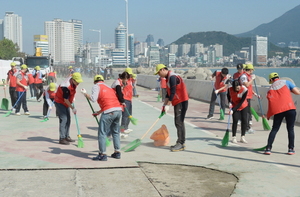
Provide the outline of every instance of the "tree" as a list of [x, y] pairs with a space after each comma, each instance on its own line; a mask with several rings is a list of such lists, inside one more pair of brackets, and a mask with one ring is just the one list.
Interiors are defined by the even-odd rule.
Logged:
[[14, 57], [17, 57], [19, 52], [19, 49], [16, 43], [15, 45], [11, 40], [4, 38], [4, 39], [0, 41], [0, 59], [9, 60], [10, 60]]

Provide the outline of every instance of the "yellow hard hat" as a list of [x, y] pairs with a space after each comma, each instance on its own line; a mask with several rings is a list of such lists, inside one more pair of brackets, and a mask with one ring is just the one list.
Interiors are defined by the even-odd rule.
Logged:
[[69, 65], [68, 69], [72, 69], [74, 67], [70, 66]]
[[56, 87], [56, 84], [54, 83], [50, 83], [49, 86], [50, 91], [55, 91]]
[[127, 73], [132, 75], [133, 74], [132, 69], [128, 67], [128, 68], [125, 69], [125, 73], [126, 71]]
[[156, 66], [156, 73], [153, 74], [156, 75], [157, 75], [159, 71], [163, 68], [165, 68], [167, 67], [163, 64], [159, 64], [157, 65]]
[[244, 69], [254, 70], [254, 66], [251, 64], [246, 64], [244, 67]]
[[40, 66], [36, 66], [35, 68], [37, 71], [40, 70]]
[[104, 81], [104, 77], [101, 75], [95, 75], [94, 77], [94, 81]]
[[17, 63], [13, 62], [9, 65], [12, 66], [16, 66], [16, 64]]
[[133, 79], [136, 79], [136, 76], [138, 75], [134, 74], [132, 76]]
[[269, 82], [271, 85], [271, 79], [276, 78], [274, 77], [279, 77], [278, 73], [274, 72], [272, 73], [270, 73], [269, 76]]
[[72, 79], [73, 79], [78, 83], [84, 82], [83, 81], [81, 75], [79, 72], [76, 72], [72, 74]]
[[21, 69], [27, 69], [28, 68], [26, 64], [22, 64], [21, 67]]

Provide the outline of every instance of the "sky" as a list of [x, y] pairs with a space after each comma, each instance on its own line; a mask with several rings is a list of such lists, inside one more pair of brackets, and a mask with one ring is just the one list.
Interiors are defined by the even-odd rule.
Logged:
[[[175, 41], [182, 36], [191, 32], [222, 31], [231, 34], [237, 34], [247, 32], [264, 23], [269, 23], [300, 4], [300, 0], [127, 0], [128, 4], [128, 29], [130, 34], [134, 34], [135, 40], [144, 42], [149, 34], [153, 34], [155, 43], [159, 38], [163, 39], [166, 45]], [[84, 38], [84, 42], [99, 42], [99, 33], [94, 31], [90, 31], [90, 29], [101, 30], [101, 43], [114, 43], [114, 31], [120, 22], [126, 23], [126, 0], [120, 0], [34, 0], [2, 0], [0, 8], [0, 19], [3, 19], [6, 11], [12, 11], [16, 14], [22, 17], [23, 25], [23, 51], [30, 55], [33, 54], [33, 35], [44, 34], [44, 22], [59, 18], [65, 21], [73, 19], [82, 20], [84, 29], [83, 34]]]

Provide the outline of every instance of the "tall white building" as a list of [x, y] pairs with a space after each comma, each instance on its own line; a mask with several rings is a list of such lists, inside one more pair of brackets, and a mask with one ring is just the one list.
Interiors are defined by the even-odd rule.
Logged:
[[55, 19], [52, 21], [46, 21], [45, 24], [45, 35], [47, 35], [49, 40], [49, 52], [52, 56], [55, 62], [66, 63], [74, 63], [75, 57], [74, 36], [74, 23], [70, 22], [63, 21], [60, 19]]
[[253, 52], [253, 63], [256, 64], [261, 65], [265, 65], [267, 64], [268, 44], [268, 39], [269, 38], [256, 35], [256, 36], [252, 38]]
[[3, 40], [4, 38], [4, 20], [2, 19], [0, 19], [0, 40]]
[[75, 54], [78, 54], [79, 56], [82, 47], [83, 45], [83, 25], [81, 20], [80, 20], [73, 19], [69, 21], [74, 24], [74, 50]]
[[174, 54], [177, 56], [178, 56], [178, 45], [173, 43], [174, 44], [169, 45], [169, 53]]
[[18, 16], [19, 15], [12, 13], [14, 12], [6, 12], [5, 14], [3, 26], [4, 37], [7, 39], [12, 40], [12, 42], [17, 44], [21, 52], [22, 50], [23, 52], [23, 44], [22, 25], [22, 17]]
[[223, 57], [223, 45], [217, 44], [213, 45], [214, 49], [215, 47], [216, 57], [220, 57], [218, 58]]

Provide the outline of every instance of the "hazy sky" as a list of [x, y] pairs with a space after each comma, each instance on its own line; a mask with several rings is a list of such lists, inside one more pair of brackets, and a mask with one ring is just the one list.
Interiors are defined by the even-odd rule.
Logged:
[[[300, 0], [128, 0], [129, 20], [129, 33], [133, 33], [137, 41], [145, 41], [148, 34], [153, 34], [156, 43], [160, 37], [164, 40], [165, 44], [169, 44], [182, 36], [191, 32], [216, 31], [222, 31], [231, 34], [236, 34], [245, 32], [251, 30], [261, 24], [270, 22], [300, 4]], [[99, 32], [88, 31], [91, 29], [101, 29], [102, 33], [102, 43], [109, 43], [114, 42], [114, 31], [120, 21], [125, 24], [125, 0], [20, 0], [1, 0], [0, 7], [0, 19], [3, 19], [6, 11], [12, 11], [22, 17], [23, 21], [23, 49], [26, 53], [33, 54], [33, 35], [44, 34], [44, 21], [51, 21], [55, 18], [59, 18], [65, 21], [72, 19], [82, 20], [84, 27], [84, 42], [99, 42]]]

